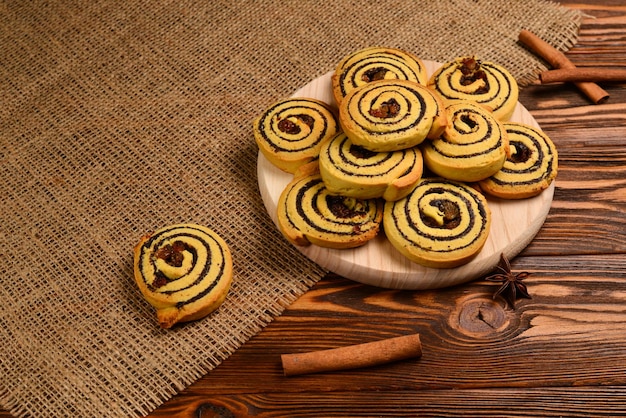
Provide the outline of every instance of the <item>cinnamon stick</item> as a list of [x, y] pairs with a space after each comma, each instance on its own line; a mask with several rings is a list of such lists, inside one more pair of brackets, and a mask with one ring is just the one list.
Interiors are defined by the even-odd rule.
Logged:
[[282, 364], [285, 376], [291, 376], [314, 373], [352, 369], [373, 366], [411, 358], [422, 357], [422, 348], [419, 334], [412, 334], [373, 342], [325, 350], [303, 353], [285, 354], [281, 356]]
[[566, 68], [543, 71], [539, 74], [539, 78], [542, 84], [545, 84], [561, 82], [626, 82], [626, 69], [609, 69], [592, 67], [584, 68]]
[[[528, 47], [532, 51], [543, 58], [553, 67], [557, 69], [572, 69], [576, 67], [565, 55], [531, 32], [527, 30], [523, 30], [518, 34], [519, 41]], [[609, 98], [609, 94], [599, 86], [592, 82], [574, 82], [578, 89], [582, 92], [592, 101], [596, 104], [600, 104], [604, 102]]]

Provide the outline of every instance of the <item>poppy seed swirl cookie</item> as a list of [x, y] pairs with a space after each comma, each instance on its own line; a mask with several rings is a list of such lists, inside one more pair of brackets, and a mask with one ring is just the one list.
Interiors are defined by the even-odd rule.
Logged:
[[387, 238], [398, 251], [414, 262], [430, 268], [453, 268], [467, 263], [479, 253], [487, 239], [491, 224], [491, 214], [484, 196], [466, 184], [438, 178], [424, 178], [408, 196], [395, 202], [386, 202], [384, 211], [383, 226]]
[[342, 101], [339, 107], [339, 121], [343, 130], [353, 143], [371, 151], [380, 152], [395, 151], [412, 147], [418, 145], [427, 138], [434, 138], [439, 136], [448, 122], [443, 103], [436, 93], [425, 87], [414, 82], [403, 80], [383, 80], [372, 82], [352, 90]]
[[423, 158], [420, 150], [416, 147], [398, 151], [377, 153], [353, 144], [344, 133], [339, 133], [330, 141], [325, 144], [320, 151], [319, 164], [320, 173], [327, 189], [332, 193], [363, 199], [382, 198], [386, 200], [397, 200], [407, 195], [420, 179], [423, 171]]
[[253, 131], [256, 143], [263, 154], [272, 164], [286, 172], [293, 173], [299, 167], [318, 158], [319, 150], [324, 142], [331, 139], [340, 129], [335, 115], [329, 106], [320, 100], [309, 98], [288, 98], [275, 103], [263, 112], [253, 123]]
[[537, 195], [547, 188], [556, 177], [558, 169], [558, 154], [555, 145], [545, 133], [539, 129], [522, 123], [512, 122], [506, 122], [504, 126], [508, 134], [511, 152], [501, 169], [491, 177], [479, 182], [480, 189], [490, 195], [506, 199], [522, 199]]
[[474, 102], [466, 101], [456, 101], [449, 104], [446, 109], [450, 122], [439, 139], [424, 142], [422, 149], [425, 165], [433, 172], [439, 176], [456, 181], [473, 182], [484, 179], [496, 173], [503, 165], [509, 152], [509, 144], [507, 135], [502, 123], [495, 118], [490, 112]]
[[424, 63], [415, 55], [401, 49], [375, 46], [359, 50], [345, 57], [340, 61], [331, 77], [332, 88], [335, 99], [338, 105], [350, 91], [369, 82], [386, 79], [396, 79], [407, 80], [426, 85], [428, 80]]
[[162, 328], [171, 328], [174, 324], [199, 319], [209, 314], [222, 304], [230, 288], [233, 270], [231, 253], [225, 241], [213, 231], [203, 226], [192, 224], [176, 224], [159, 229], [142, 237], [134, 250], [134, 278], [143, 296], [156, 310], [157, 319]]
[[519, 87], [513, 76], [503, 67], [492, 62], [479, 61], [476, 57], [460, 57], [452, 61], [444, 64], [430, 76], [428, 86], [439, 92], [445, 101], [454, 100], [469, 100], [474, 101], [490, 109], [499, 120], [508, 122], [517, 104], [519, 93]]
[[380, 199], [358, 199], [332, 194], [328, 192], [318, 170], [317, 163], [311, 163], [298, 172], [282, 192], [278, 200], [277, 215], [279, 227], [284, 236], [293, 244], [303, 246], [314, 244], [323, 247], [339, 249], [357, 247], [363, 245], [377, 235], [382, 219], [383, 205]]

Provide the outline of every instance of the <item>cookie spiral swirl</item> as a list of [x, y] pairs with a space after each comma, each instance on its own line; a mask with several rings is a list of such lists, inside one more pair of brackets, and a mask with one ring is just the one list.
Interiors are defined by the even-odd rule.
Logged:
[[288, 98], [275, 103], [263, 112], [253, 123], [253, 131], [256, 143], [263, 154], [270, 162], [282, 170], [291, 173], [295, 172], [297, 168], [317, 158], [319, 150], [324, 142], [332, 138], [339, 130], [338, 121], [330, 106], [320, 100], [309, 98]]
[[358, 199], [336, 195], [329, 193], [316, 166], [314, 169], [295, 176], [293, 180], [287, 186], [279, 198], [277, 210], [277, 217], [280, 230], [287, 239], [294, 244], [302, 246], [314, 244], [324, 247], [341, 249], [359, 247], [375, 237], [379, 230], [382, 219], [383, 206], [381, 201], [377, 199]]
[[508, 155], [509, 149], [508, 137], [502, 123], [495, 118], [492, 113], [473, 102], [467, 101], [459, 101], [450, 103], [446, 108], [450, 123], [440, 138], [425, 142], [422, 148], [425, 164], [431, 171], [440, 176], [452, 180], [473, 182], [481, 180], [494, 174], [501, 168]]
[[441, 99], [433, 92], [426, 87], [410, 81], [402, 80], [383, 80], [369, 83], [353, 90], [344, 98], [339, 107], [339, 120], [344, 131], [353, 143], [375, 152], [384, 152], [395, 151], [412, 147], [418, 145], [428, 137], [436, 137], [442, 132], [447, 123], [446, 115]]
[[487, 194], [506, 199], [522, 199], [537, 195], [547, 188], [556, 177], [558, 169], [558, 155], [556, 147], [549, 137], [541, 130], [532, 126], [516, 122], [506, 122], [504, 126], [508, 135], [511, 151], [502, 168], [496, 174], [478, 183], [480, 187]]
[[445, 100], [469, 100], [474, 101], [490, 109], [499, 120], [508, 122], [518, 101], [519, 87], [513, 76], [503, 67], [492, 62], [481, 61], [473, 57], [460, 57], [452, 61], [444, 64], [430, 77], [428, 85], [438, 91]]
[[407, 80], [426, 85], [428, 80], [424, 63], [415, 55], [401, 49], [375, 46], [359, 50], [343, 58], [337, 66], [331, 78], [333, 94], [338, 105], [348, 93], [358, 87], [373, 81], [385, 79], [394, 79]]
[[176, 224], [159, 229], [142, 237], [134, 251], [134, 278], [145, 299], [157, 310], [156, 314], [161, 327], [168, 328], [179, 322], [195, 320], [205, 316], [219, 307], [227, 295], [232, 279], [232, 258], [229, 248], [224, 240], [213, 231], [203, 226], [192, 224]]
[[397, 200], [407, 195], [421, 177], [423, 170], [423, 158], [419, 148], [414, 147], [399, 151], [375, 153], [353, 144], [344, 133], [340, 133], [323, 146], [320, 152], [319, 163], [320, 173], [328, 190], [332, 193], [364, 199], [381, 198], [388, 200]]
[[414, 262], [432, 268], [452, 268], [469, 262], [482, 248], [488, 237], [491, 223], [491, 214], [484, 196], [466, 184], [438, 178], [426, 178], [421, 180], [415, 189], [406, 197], [395, 202], [385, 203], [383, 225], [388, 239], [397, 250]]

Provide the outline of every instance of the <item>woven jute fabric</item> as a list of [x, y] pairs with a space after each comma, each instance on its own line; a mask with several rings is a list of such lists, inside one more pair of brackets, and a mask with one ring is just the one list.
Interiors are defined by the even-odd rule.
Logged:
[[[506, 66], [523, 84], [545, 65], [516, 42], [521, 28], [531, 30], [563, 51], [575, 44], [581, 13], [538, 0], [504, 2], [500, 0], [328, 2], [302, 0], [240, 1], [199, 1], [11, 0], [0, 2], [0, 195], [2, 199], [0, 230], [0, 406], [17, 416], [143, 416], [219, 364], [276, 317], [327, 272], [306, 259], [282, 238], [267, 214], [259, 194], [256, 176], [257, 149], [251, 131], [252, 120], [266, 107], [333, 68], [340, 58], [358, 48], [374, 45], [401, 47], [429, 60], [443, 61], [469, 53]], [[219, 310], [203, 320], [166, 330], [159, 329], [152, 307], [145, 302], [132, 279], [132, 250], [142, 234], [181, 221], [209, 226], [227, 241], [233, 253], [235, 277], [230, 294]]]

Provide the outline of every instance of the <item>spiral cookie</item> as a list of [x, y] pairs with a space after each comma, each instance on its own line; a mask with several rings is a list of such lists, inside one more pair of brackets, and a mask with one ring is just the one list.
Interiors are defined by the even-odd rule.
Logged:
[[432, 268], [450, 268], [457, 267], [468, 262], [479, 253], [487, 239], [491, 223], [491, 214], [484, 196], [466, 184], [437, 178], [424, 178], [408, 196], [395, 202], [386, 202], [383, 223], [385, 232], [392, 245], [401, 253], [414, 262]]
[[506, 132], [501, 122], [496, 119], [489, 111], [473, 102], [467, 101], [455, 101], [445, 107], [451, 122], [439, 139], [425, 142], [422, 148], [425, 164], [433, 172], [442, 177], [453, 180], [469, 182], [482, 180], [496, 173], [503, 165], [509, 151], [509, 145]]
[[403, 80], [384, 80], [372, 82], [352, 90], [342, 101], [339, 107], [339, 120], [344, 131], [353, 143], [372, 151], [379, 152], [395, 151], [412, 147], [421, 143], [427, 138], [437, 137], [443, 130], [447, 123], [447, 119], [442, 102], [438, 95], [427, 88], [414, 82]]
[[416, 147], [398, 151], [377, 153], [353, 144], [344, 133], [340, 133], [324, 145], [320, 151], [319, 164], [320, 173], [328, 191], [335, 194], [363, 199], [380, 198], [387, 200], [396, 200], [406, 196], [420, 179], [423, 171], [423, 161], [421, 151]]
[[518, 100], [519, 90], [518, 84], [511, 74], [503, 67], [495, 63], [481, 61], [473, 57], [461, 57], [442, 66], [430, 77], [428, 85], [438, 91], [445, 100], [472, 100], [490, 109], [499, 120], [506, 121], [510, 119]]
[[308, 98], [288, 98], [280, 101], [271, 106], [254, 121], [253, 130], [256, 142], [263, 155], [273, 164], [284, 171], [292, 173], [300, 166], [317, 158], [320, 148], [324, 142], [332, 138], [338, 131], [338, 123], [336, 117], [328, 105], [319, 100]]
[[134, 278], [145, 299], [156, 308], [156, 314], [161, 328], [169, 328], [177, 323], [200, 319], [216, 309], [222, 304], [229, 290], [232, 279], [232, 259], [230, 251], [224, 240], [211, 230], [203, 226], [191, 224], [178, 224], [159, 229], [153, 233], [144, 235], [134, 249]]
[[338, 105], [350, 91], [369, 82], [386, 79], [397, 79], [413, 81], [420, 84], [426, 85], [428, 80], [424, 64], [418, 57], [406, 51], [394, 48], [380, 47], [368, 47], [346, 56], [337, 66], [334, 73], [331, 77], [333, 94]]
[[537, 195], [549, 186], [556, 176], [558, 167], [558, 156], [556, 148], [548, 136], [539, 129], [525, 124], [514, 122], [506, 122], [504, 126], [508, 134], [510, 144], [511, 154], [502, 167], [497, 173], [479, 183], [481, 190], [491, 195], [506, 199], [521, 199]]
[[311, 244], [332, 248], [354, 248], [362, 245], [376, 236], [379, 230], [382, 219], [383, 206], [381, 201], [377, 199], [357, 199], [332, 194], [328, 192], [320, 175], [315, 163], [311, 163], [289, 183], [279, 198], [277, 210], [277, 216], [280, 229], [285, 237], [294, 244], [304, 246]]

